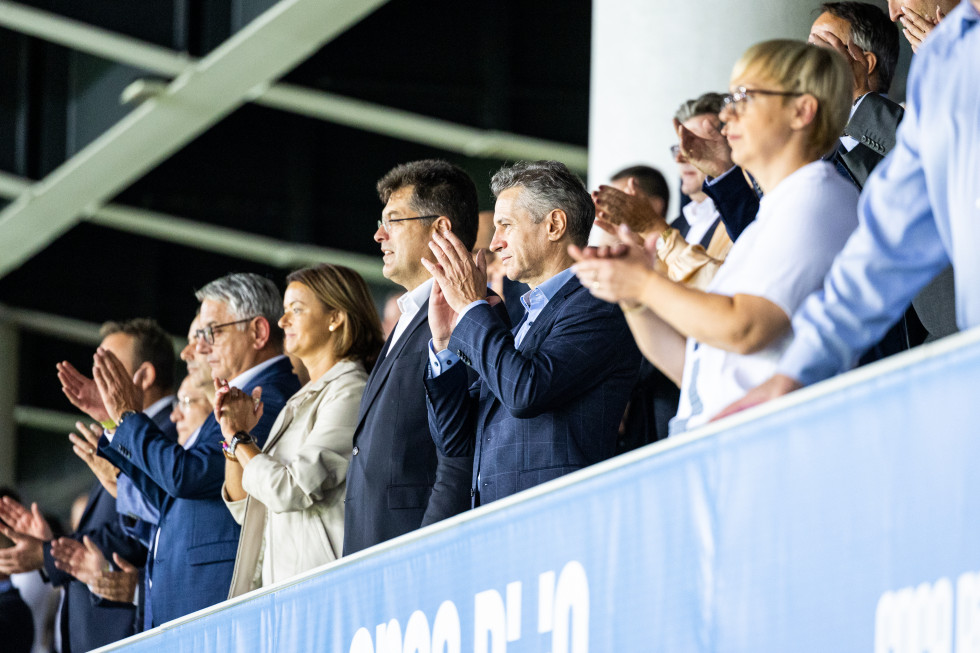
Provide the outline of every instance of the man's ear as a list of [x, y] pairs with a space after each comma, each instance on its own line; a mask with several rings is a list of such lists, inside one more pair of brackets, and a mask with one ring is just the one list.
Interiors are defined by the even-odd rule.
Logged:
[[819, 101], [812, 95], [807, 93], [797, 98], [794, 103], [794, 115], [789, 126], [795, 130], [801, 130], [812, 124], [815, 119], [819, 106]]
[[[877, 74], [877, 56], [872, 52], [863, 52], [864, 57], [868, 72], [869, 79], [873, 76]], [[883, 92], [887, 92], [887, 89], [875, 89]]]
[[434, 220], [431, 226], [431, 231], [433, 232], [452, 231], [452, 224], [450, 220], [447, 216], [440, 216], [435, 220]]
[[134, 373], [134, 379], [141, 369], [142, 371], [142, 375], [140, 381], [141, 390], [144, 392], [154, 385], [156, 380], [156, 370], [152, 363], [148, 361], [144, 361], [137, 369]]
[[550, 241], [556, 242], [562, 239], [567, 231], [567, 216], [563, 210], [559, 209], [554, 209], [543, 219], [546, 224], [547, 236]]
[[254, 338], [253, 347], [256, 351], [263, 349], [269, 342], [271, 335], [271, 328], [268, 321], [265, 317], [259, 316], [254, 318], [249, 326], [252, 332]]

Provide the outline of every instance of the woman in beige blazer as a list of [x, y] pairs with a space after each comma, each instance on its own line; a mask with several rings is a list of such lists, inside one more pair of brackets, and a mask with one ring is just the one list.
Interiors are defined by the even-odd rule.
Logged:
[[288, 401], [278, 417], [261, 451], [248, 433], [262, 415], [261, 389], [256, 388], [253, 398], [226, 385], [218, 389], [214, 408], [225, 438], [226, 480], [222, 490], [223, 499], [242, 529], [229, 598], [283, 580], [339, 558], [343, 542], [345, 481], [359, 405], [370, 367], [376, 359], [383, 342], [377, 314], [366, 283], [356, 272], [344, 267], [324, 264], [290, 273], [284, 299], [284, 316], [278, 321], [285, 334], [285, 351], [305, 364], [311, 380]]

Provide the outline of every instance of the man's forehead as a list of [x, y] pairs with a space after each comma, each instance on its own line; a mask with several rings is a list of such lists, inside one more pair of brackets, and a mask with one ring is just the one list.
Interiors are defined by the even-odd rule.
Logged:
[[226, 317], [229, 312], [226, 302], [210, 299], [206, 299], [202, 302], [200, 316], [196, 319], [200, 325], [211, 325], [217, 321]]
[[400, 187], [391, 193], [383, 210], [383, 215], [400, 214], [410, 210], [410, 202], [413, 196], [414, 185]]

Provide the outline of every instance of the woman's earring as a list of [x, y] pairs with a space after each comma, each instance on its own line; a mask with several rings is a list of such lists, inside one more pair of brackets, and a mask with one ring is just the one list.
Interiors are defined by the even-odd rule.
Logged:
[[328, 328], [330, 329], [328, 330], [332, 332], [336, 330], [336, 325], [331, 325]]

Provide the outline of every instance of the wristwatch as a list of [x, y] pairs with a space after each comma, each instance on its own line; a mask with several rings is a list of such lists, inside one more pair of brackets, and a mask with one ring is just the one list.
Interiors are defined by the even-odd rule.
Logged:
[[238, 445], [243, 444], [255, 444], [255, 440], [248, 432], [242, 431], [237, 431], [231, 439], [228, 450], [230, 456], [235, 457], [235, 452]]
[[128, 410], [123, 412], [120, 416], [117, 426], [122, 425], [126, 419], [137, 414], [134, 410]]

